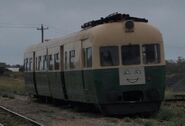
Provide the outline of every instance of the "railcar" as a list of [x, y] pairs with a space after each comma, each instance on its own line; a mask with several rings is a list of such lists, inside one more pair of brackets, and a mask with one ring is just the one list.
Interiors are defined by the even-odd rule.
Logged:
[[165, 68], [164, 51], [162, 35], [158, 29], [148, 23], [148, 20], [142, 18], [132, 17], [126, 14], [116, 13], [100, 19], [88, 22], [82, 25], [82, 30], [64, 37], [53, 39], [43, 43], [36, 44], [26, 49], [24, 56], [25, 78], [26, 87], [28, 92], [36, 96], [43, 96], [68, 101], [92, 104], [98, 106], [101, 112], [112, 115], [117, 115], [143, 113], [149, 113], [158, 111], [161, 103], [164, 97], [165, 81]]

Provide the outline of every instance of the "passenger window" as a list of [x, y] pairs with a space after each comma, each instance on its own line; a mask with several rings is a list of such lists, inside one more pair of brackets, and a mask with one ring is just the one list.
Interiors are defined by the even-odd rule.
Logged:
[[40, 55], [38, 58], [38, 70], [41, 70], [41, 65], [42, 57]]
[[122, 58], [122, 64], [125, 65], [129, 65], [140, 64], [140, 49], [139, 45], [129, 45], [125, 46], [122, 46], [121, 50]]
[[65, 69], [67, 69], [67, 52], [65, 50]]
[[84, 51], [84, 67], [88, 67], [86, 68], [91, 67], [92, 67], [92, 48], [90, 47], [88, 48], [84, 48], [83, 53]]
[[26, 58], [25, 61], [25, 71], [28, 71], [28, 58]]
[[69, 64], [71, 69], [74, 69], [75, 67], [75, 50], [71, 50], [69, 53]]
[[143, 63], [146, 64], [155, 64], [160, 63], [160, 48], [159, 44], [147, 44], [142, 46], [143, 58]]
[[48, 56], [49, 60], [48, 62], [49, 64], [49, 70], [53, 70], [53, 59], [52, 55], [50, 55]]
[[35, 69], [38, 70], [38, 68], [37, 65], [38, 67], [37, 62], [37, 56], [35, 59]]
[[54, 54], [54, 66], [55, 70], [59, 70], [59, 53], [55, 53], [57, 54]]
[[101, 66], [115, 66], [119, 65], [119, 55], [118, 51], [119, 53], [118, 48], [117, 46], [107, 46], [105, 47], [101, 47], [100, 50], [100, 58]]
[[29, 61], [29, 71], [32, 71], [33, 69], [33, 65], [32, 58], [30, 58]]
[[43, 58], [43, 70], [47, 70], [47, 55], [44, 55]]

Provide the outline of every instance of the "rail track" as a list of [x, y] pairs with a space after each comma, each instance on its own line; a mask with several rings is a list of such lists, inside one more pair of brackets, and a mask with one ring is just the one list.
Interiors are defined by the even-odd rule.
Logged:
[[165, 99], [164, 102], [174, 102], [181, 101], [185, 101], [185, 94], [176, 94], [172, 96], [174, 97], [173, 98]]
[[176, 94], [178, 95], [173, 95], [173, 98], [169, 98], [164, 100], [163, 105], [168, 106], [172, 106], [183, 107], [185, 110], [185, 95], [184, 94], [182, 95]]
[[21, 126], [19, 125], [24, 126], [43, 126], [43, 125], [29, 118], [15, 112], [9, 109], [4, 107], [5, 106], [0, 106], [0, 126]]

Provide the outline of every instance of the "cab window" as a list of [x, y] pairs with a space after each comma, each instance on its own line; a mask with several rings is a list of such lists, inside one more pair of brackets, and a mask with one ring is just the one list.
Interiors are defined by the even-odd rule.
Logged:
[[119, 55], [118, 46], [108, 46], [104, 47], [100, 47], [100, 58], [101, 66], [115, 66], [119, 65]]
[[140, 49], [139, 45], [125, 45], [127, 46], [123, 46], [121, 47], [122, 59], [122, 64], [125, 65], [131, 65], [140, 64]]
[[146, 64], [155, 64], [160, 63], [160, 48], [159, 44], [146, 44], [142, 46], [143, 58], [143, 63]]

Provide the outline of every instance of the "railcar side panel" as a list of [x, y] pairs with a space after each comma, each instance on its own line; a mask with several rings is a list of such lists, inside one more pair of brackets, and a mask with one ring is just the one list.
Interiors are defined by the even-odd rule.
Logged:
[[47, 72], [37, 72], [35, 73], [36, 79], [36, 81], [38, 93], [39, 96], [46, 96], [51, 97], [51, 94], [50, 85]]

